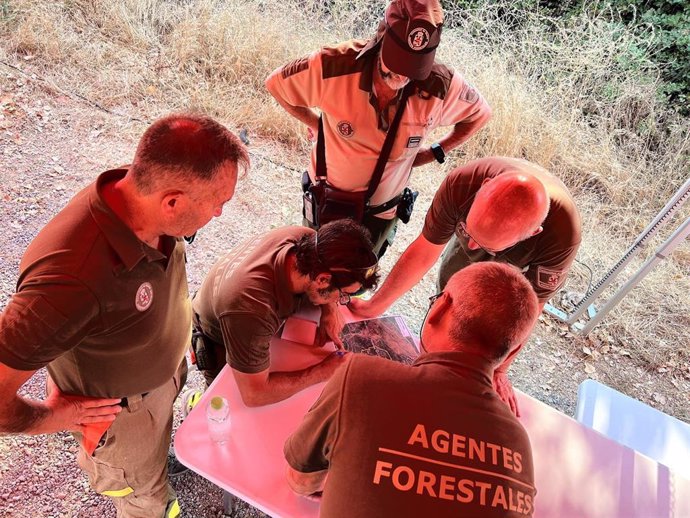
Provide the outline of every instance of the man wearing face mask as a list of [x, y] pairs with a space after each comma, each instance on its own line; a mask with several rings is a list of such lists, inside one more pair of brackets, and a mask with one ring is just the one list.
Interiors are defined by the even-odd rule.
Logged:
[[[311, 182], [322, 180], [337, 191], [362, 193], [368, 203], [360, 221], [371, 231], [377, 253], [381, 256], [387, 247], [399, 216], [406, 222], [411, 211], [412, 192], [406, 189], [412, 168], [435, 161], [442, 163], [447, 152], [463, 143], [489, 120], [491, 111], [485, 100], [458, 72], [433, 60], [440, 40], [443, 14], [439, 0], [395, 0], [390, 3], [374, 37], [368, 40], [351, 40], [332, 47], [325, 47], [275, 70], [266, 81], [266, 88], [286, 111], [305, 124], [312, 135], [319, 135], [319, 116], [313, 108], [321, 110], [323, 144], [325, 153], [324, 168], [317, 166], [319, 144], [314, 146], [308, 173]], [[438, 126], [452, 126], [451, 130], [435, 143], [425, 144], [426, 135]], [[382, 161], [380, 181], [373, 192], [368, 192], [376, 182], [375, 168], [378, 160]], [[388, 157], [382, 150], [390, 129], [392, 135]], [[305, 218], [310, 226], [317, 227], [319, 222], [311, 219], [305, 202]], [[396, 132], [395, 116], [399, 111], [401, 115]]]

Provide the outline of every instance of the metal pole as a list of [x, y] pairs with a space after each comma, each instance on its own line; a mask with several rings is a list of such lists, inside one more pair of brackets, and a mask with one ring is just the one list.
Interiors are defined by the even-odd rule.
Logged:
[[659, 246], [654, 255], [650, 257], [638, 271], [623, 285], [618, 290], [595, 315], [587, 323], [581, 331], [582, 336], [586, 336], [623, 297], [639, 283], [658, 263], [664, 259], [679, 245], [690, 235], [690, 218], [687, 218], [681, 225], [664, 243]]
[[576, 306], [572, 314], [570, 314], [566, 322], [571, 325], [577, 321], [587, 309], [593, 299], [597, 297], [614, 279], [621, 269], [627, 265], [630, 261], [641, 249], [646, 243], [658, 230], [687, 200], [690, 196], [690, 178], [688, 178], [684, 184], [674, 195], [654, 219], [640, 235], [619, 261], [585, 296]]

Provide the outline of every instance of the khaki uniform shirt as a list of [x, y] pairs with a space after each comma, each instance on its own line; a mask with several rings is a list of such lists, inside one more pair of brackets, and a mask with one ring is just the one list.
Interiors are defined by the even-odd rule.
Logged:
[[307, 228], [294, 226], [277, 229], [260, 237], [249, 240], [219, 260], [210, 270], [193, 302], [194, 312], [199, 316], [199, 323], [203, 333], [217, 343], [224, 343], [226, 350], [226, 360], [232, 368], [244, 373], [259, 373], [270, 367], [270, 341], [287, 317], [293, 314], [298, 308], [301, 297], [291, 294], [289, 287], [289, 277], [287, 269], [287, 256], [301, 236], [315, 232]]
[[103, 200], [101, 193], [103, 184], [119, 180], [126, 174], [125, 168], [102, 173], [96, 182], [83, 190], [43, 228], [27, 249], [21, 261], [17, 290], [2, 314], [0, 325], [0, 362], [18, 370], [35, 370], [46, 365], [51, 376], [63, 392], [94, 397], [125, 397], [150, 391], [170, 380], [178, 368], [188, 347], [191, 330], [191, 312], [186, 279], [184, 242], [170, 237], [162, 238], [164, 253], [147, 246], [116, 216]]
[[[347, 191], [363, 191], [367, 189], [388, 130], [388, 121], [379, 110], [372, 86], [372, 78], [377, 58], [378, 46], [362, 52], [368, 41], [352, 40], [333, 47], [327, 47], [284, 66], [281, 74], [273, 76], [271, 85], [287, 103], [296, 106], [320, 108], [323, 118], [328, 182], [336, 188]], [[413, 161], [428, 133], [439, 126], [448, 126], [463, 122], [479, 129], [489, 120], [491, 111], [485, 100], [460, 74], [440, 64], [435, 64], [429, 78], [415, 83], [416, 91], [409, 98], [387, 163], [379, 186], [371, 199], [371, 206], [383, 204], [401, 193], [408, 182]], [[315, 176], [316, 150], [314, 145], [309, 172], [313, 182]], [[392, 210], [380, 215], [386, 219], [392, 218], [396, 212]]]
[[[436, 244], [445, 244], [455, 235], [461, 247], [472, 262], [489, 261], [499, 261], [511, 264], [521, 269], [534, 288], [541, 302], [547, 301], [564, 283], [581, 241], [581, 220], [573, 199], [565, 185], [557, 178], [544, 169], [521, 159], [498, 157], [492, 157], [473, 161], [455, 169], [446, 177], [436, 194], [428, 211], [422, 233], [429, 242]], [[525, 172], [535, 175], [545, 186], [550, 200], [550, 210], [543, 224], [542, 232], [492, 257], [481, 250], [468, 250], [467, 245], [468, 239], [464, 235], [458, 223], [464, 222], [475, 195], [484, 180], [510, 171]]]
[[287, 461], [295, 470], [306, 473], [329, 469], [321, 506], [321, 518], [445, 517], [523, 517], [532, 515], [535, 492], [531, 448], [526, 431], [492, 389], [490, 366], [478, 356], [461, 352], [423, 353], [411, 367], [375, 357], [355, 355], [346, 366], [337, 371], [298, 429], [287, 441], [284, 448]]

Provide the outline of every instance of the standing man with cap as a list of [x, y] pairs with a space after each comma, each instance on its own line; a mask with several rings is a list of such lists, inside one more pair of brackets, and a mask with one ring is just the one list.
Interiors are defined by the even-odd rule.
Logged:
[[[217, 122], [205, 116], [174, 115], [156, 121], [141, 137], [132, 165], [105, 172], [83, 190], [47, 224], [28, 247], [21, 261], [17, 289], [0, 316], [0, 433], [42, 434], [70, 430], [81, 445], [77, 460], [95, 491], [112, 498], [119, 518], [174, 518], [180, 514], [179, 504], [167, 478], [167, 455], [170, 442], [173, 402], [185, 381], [187, 369], [185, 354], [190, 342], [191, 310], [187, 286], [184, 236], [191, 235], [222, 212], [223, 205], [233, 197], [239, 169], [247, 170], [250, 158], [238, 138]], [[19, 395], [17, 390], [43, 366], [48, 366], [47, 397], [40, 402]]]
[[[325, 156], [324, 164], [318, 163], [318, 142], [312, 152], [309, 174], [311, 182], [325, 181], [332, 190], [365, 195], [372, 181], [377, 162], [381, 158], [380, 182], [366, 202], [362, 222], [371, 232], [376, 249], [381, 256], [388, 245], [388, 236], [393, 235], [398, 215], [406, 222], [412, 209], [413, 197], [407, 186], [412, 168], [435, 161], [443, 162], [446, 153], [464, 142], [489, 120], [491, 111], [485, 100], [458, 72], [433, 60], [441, 37], [443, 14], [439, 0], [394, 0], [389, 5], [374, 37], [369, 40], [351, 40], [332, 47], [326, 47], [277, 69], [266, 80], [266, 88], [286, 111], [305, 124], [313, 135], [321, 133]], [[451, 130], [436, 143], [424, 145], [427, 133], [440, 126], [452, 126]], [[390, 152], [386, 158], [382, 151], [390, 128], [396, 126], [395, 116], [399, 111], [401, 116], [397, 133], [391, 132]], [[310, 221], [310, 210], [305, 205], [305, 217], [312, 227], [318, 222]], [[313, 108], [321, 110], [322, 132], [319, 131], [320, 118]]]
[[[517, 266], [531, 283], [539, 299], [540, 309], [564, 283], [581, 241], [581, 220], [572, 196], [563, 182], [538, 165], [519, 159], [503, 157], [486, 157], [456, 168], [443, 181], [430, 206], [421, 235], [405, 250], [378, 292], [368, 301], [356, 299], [351, 302], [351, 309], [362, 316], [371, 317], [381, 314], [401, 296], [418, 283], [445, 250], [439, 272], [438, 291], [443, 290], [449, 278], [456, 272], [473, 263], [488, 261], [504, 262]], [[494, 384], [500, 396], [519, 415], [515, 398], [507, 373], [508, 366], [520, 349], [518, 346], [494, 373]]]

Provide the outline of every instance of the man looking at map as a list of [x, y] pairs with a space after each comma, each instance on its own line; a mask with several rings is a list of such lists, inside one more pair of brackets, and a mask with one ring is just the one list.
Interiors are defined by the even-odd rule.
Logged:
[[527, 280], [515, 267], [499, 263], [482, 263], [469, 266], [454, 275], [441, 293], [433, 297], [419, 337], [422, 353], [411, 367], [377, 357], [351, 354], [345, 367], [337, 371], [296, 432], [287, 440], [284, 450], [288, 465], [287, 479], [294, 492], [311, 498], [322, 494], [321, 518], [394, 516], [400, 518], [426, 516], [437, 518], [461, 516], [503, 517], [532, 515], [535, 492], [531, 448], [526, 431], [492, 388], [492, 371], [526, 338], [539, 314], [537, 296]]
[[295, 313], [303, 302], [320, 306], [322, 311], [316, 344], [320, 346], [328, 340], [333, 340], [337, 346], [342, 346], [339, 335], [343, 325], [337, 303], [347, 304], [354, 293], [374, 287], [378, 279], [377, 260], [367, 229], [349, 220], [340, 220], [325, 225], [317, 231], [302, 227], [284, 227], [247, 241], [225, 256], [213, 266], [193, 301], [196, 330], [202, 335], [207, 357], [215, 363], [205, 369], [200, 365], [209, 385], [227, 361], [231, 368], [244, 402], [247, 406], [259, 406], [280, 401], [311, 385], [327, 380], [344, 360], [343, 352], [333, 353], [314, 366], [294, 372], [269, 372], [270, 359], [269, 342], [287, 317]]
[[[437, 260], [445, 248], [439, 272], [438, 287], [441, 291], [451, 275], [472, 263], [491, 261], [507, 263], [518, 267], [532, 285], [539, 299], [540, 309], [564, 283], [581, 241], [581, 220], [572, 196], [563, 182], [538, 165], [519, 159], [503, 157], [488, 157], [467, 163], [451, 172], [440, 186], [429, 209], [421, 235], [405, 250], [380, 289], [369, 301], [352, 300], [351, 309], [362, 316], [371, 317], [381, 314], [403, 294], [416, 285]], [[494, 373], [494, 385], [501, 398], [519, 415], [511, 384], [507, 376], [508, 367], [520, 347]]]

